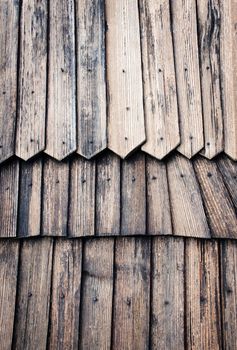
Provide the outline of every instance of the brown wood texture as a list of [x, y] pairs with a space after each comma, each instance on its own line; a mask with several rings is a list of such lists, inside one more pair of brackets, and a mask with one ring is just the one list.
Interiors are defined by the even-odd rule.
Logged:
[[233, 203], [236, 209], [237, 207], [237, 164], [232, 160], [226, 157], [223, 157], [218, 160], [217, 165], [223, 177], [224, 182], [229, 192], [233, 202]]
[[47, 0], [27, 0], [22, 2], [21, 13], [21, 19], [20, 52], [19, 57], [20, 61], [19, 84], [19, 100], [17, 125], [16, 146], [16, 155], [25, 160], [30, 158], [45, 148], [45, 128], [46, 106], [46, 80], [47, 58], [47, 35], [48, 9]]

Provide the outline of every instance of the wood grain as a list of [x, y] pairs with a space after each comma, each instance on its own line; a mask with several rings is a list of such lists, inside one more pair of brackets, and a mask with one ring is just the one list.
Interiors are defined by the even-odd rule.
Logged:
[[167, 349], [184, 349], [184, 243], [183, 239], [176, 238], [158, 237], [153, 238], [152, 251], [152, 264], [153, 268], [152, 273], [152, 291], [151, 308], [152, 312], [151, 317], [151, 348], [164, 350]]
[[4, 161], [14, 154], [15, 132], [16, 111], [17, 91], [17, 63], [18, 41], [19, 8], [19, 0], [12, 1], [10, 0], [1, 0], [0, 7], [0, 40], [1, 44], [0, 57], [0, 107], [1, 105], [0, 114], [0, 162]]
[[70, 166], [71, 167], [70, 182], [70, 194], [69, 217], [69, 225], [68, 227], [70, 236], [87, 236], [94, 235], [95, 231], [95, 180], [96, 182], [95, 176], [96, 166], [95, 161], [91, 161], [85, 160], [81, 158], [75, 157]]
[[236, 209], [237, 207], [237, 163], [225, 156], [222, 156], [222, 157], [218, 159], [217, 164], [218, 168], [220, 171], [222, 175], [225, 185], [226, 186], [228, 190], [234, 205]]
[[78, 121], [77, 152], [87, 158], [90, 158], [106, 148], [107, 144], [106, 119], [106, 88], [105, 65], [105, 5], [103, 0], [93, 0], [89, 2], [85, 0], [76, 0], [76, 7], [77, 43], [77, 83]]
[[116, 240], [115, 261], [115, 269], [116, 275], [114, 296], [114, 300], [113, 337], [112, 349], [131, 349], [142, 350], [149, 349], [149, 329], [150, 279], [150, 240], [138, 238], [125, 238]]
[[207, 158], [211, 159], [223, 150], [223, 125], [221, 99], [220, 82], [220, 28], [221, 24], [219, 0], [199, 0], [197, 3], [198, 31], [199, 41], [200, 68], [203, 109], [204, 129], [205, 148], [203, 154]]
[[49, 349], [78, 349], [79, 327], [80, 292], [81, 284], [82, 243], [81, 240], [61, 240], [57, 239], [55, 243], [53, 269], [51, 308], [50, 320], [49, 341]]
[[170, 191], [170, 198], [171, 212], [173, 227], [173, 233], [174, 235], [210, 238], [210, 233], [200, 191], [199, 185], [197, 181], [193, 167], [191, 162], [180, 155], [177, 155], [172, 157], [167, 163], [169, 187]]
[[142, 79], [139, 22], [138, 6], [137, 1], [121, 0], [106, 0], [106, 11], [107, 31], [106, 35], [107, 63], [108, 104], [108, 147], [117, 154], [123, 158], [127, 156], [145, 141], [145, 133], [143, 103]]
[[21, 25], [20, 46], [19, 96], [18, 117], [17, 124], [16, 147], [16, 154], [22, 159], [27, 160], [45, 148], [45, 128], [46, 106], [46, 79], [47, 57], [47, 21], [48, 17], [47, 4], [47, 0], [27, 0], [22, 2], [21, 13]]
[[169, 1], [163, 0], [140, 0], [141, 38], [144, 88], [145, 118], [146, 126], [147, 140], [141, 149], [160, 160], [178, 146], [180, 142], [177, 102], [176, 81], [175, 76], [173, 47], [171, 30]]
[[83, 269], [82, 304], [80, 319], [80, 349], [102, 349], [106, 350], [111, 348], [111, 333], [112, 311], [113, 278], [114, 239], [105, 239], [101, 238], [98, 245], [98, 240], [86, 240], [84, 247]]
[[171, 2], [171, 7], [173, 23], [173, 28], [174, 50], [176, 71], [177, 87], [177, 91], [179, 111], [181, 138], [181, 143], [178, 148], [179, 152], [189, 158], [190, 158], [201, 150], [204, 146], [203, 129], [202, 108], [200, 82], [197, 32], [196, 9], [196, 0], [178, 0]]
[[74, 0], [65, 1], [55, 0], [50, 0], [50, 21], [49, 60], [48, 93], [47, 135], [46, 149], [46, 153], [59, 160], [61, 160], [76, 150], [76, 74], [75, 51], [75, 36]]

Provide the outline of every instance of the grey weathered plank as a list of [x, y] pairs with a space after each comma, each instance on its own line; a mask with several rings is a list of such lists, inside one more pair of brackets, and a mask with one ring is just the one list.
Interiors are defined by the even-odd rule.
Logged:
[[107, 153], [98, 159], [96, 164], [97, 168], [96, 173], [97, 173], [96, 184], [96, 230], [95, 228], [96, 235], [118, 235], [120, 232], [120, 161], [119, 157], [111, 153]]
[[178, 149], [180, 153], [190, 158], [201, 150], [204, 146], [203, 133], [203, 127], [202, 108], [199, 69], [198, 44], [197, 39], [196, 0], [177, 0], [171, 2], [172, 17], [175, 61], [176, 69], [177, 89], [180, 123], [181, 139], [181, 143]]
[[47, 0], [25, 0], [22, 2], [21, 13], [20, 58], [19, 85], [19, 99], [16, 142], [16, 154], [20, 157], [26, 160], [45, 149], [45, 128], [46, 106], [46, 81], [47, 59], [47, 26], [48, 12]]
[[21, 237], [31, 236], [35, 236], [40, 234], [41, 217], [41, 212], [42, 174], [42, 159], [38, 159], [34, 161], [25, 162], [21, 162], [20, 174], [19, 191], [19, 210], [18, 208], [19, 217], [17, 231], [17, 235]]
[[170, 198], [171, 212], [173, 227], [173, 233], [174, 235], [210, 238], [210, 233], [199, 187], [192, 164], [192, 162], [179, 155], [175, 155], [167, 162], [168, 174], [168, 178], [170, 193]]
[[0, 171], [0, 201], [1, 205], [0, 216], [0, 237], [16, 237], [17, 231], [17, 221], [18, 199], [19, 175], [19, 161], [15, 159], [8, 163], [1, 166]]
[[49, 314], [50, 294], [53, 244], [52, 240], [46, 238], [39, 240], [25, 240], [22, 245], [20, 260], [20, 266], [18, 280], [18, 286], [16, 308], [16, 313], [14, 329], [14, 336], [13, 340], [15, 349], [20, 349], [29, 350], [33, 349], [44, 350], [46, 349], [48, 325]]
[[221, 261], [220, 259], [221, 269], [221, 287], [222, 309], [222, 319], [223, 325], [222, 329], [223, 335], [223, 349], [233, 349], [237, 348], [237, 276], [236, 278], [237, 270], [237, 247], [235, 241], [226, 240], [221, 242], [220, 247], [220, 253]]
[[152, 249], [152, 289], [151, 293], [152, 297], [151, 304], [151, 348], [154, 349], [184, 349], [184, 243], [183, 239], [166, 237], [162, 238], [156, 236], [153, 240]]
[[147, 156], [146, 161], [146, 169], [147, 191], [147, 233], [154, 235], [161, 235], [172, 234], [171, 211], [170, 206], [166, 164], [155, 159]]
[[70, 193], [69, 216], [69, 225], [68, 227], [70, 236], [87, 236], [94, 235], [95, 227], [95, 184], [96, 178], [95, 172], [96, 168], [95, 161], [90, 161], [82, 159], [83, 158], [75, 157], [71, 164], [70, 181]]
[[81, 240], [63, 240], [57, 239], [55, 243], [53, 267], [51, 307], [50, 318], [49, 341], [49, 349], [78, 349], [79, 329], [80, 290], [81, 286], [81, 274], [82, 252], [82, 244]]
[[18, 260], [19, 250], [19, 242], [6, 240], [1, 240], [0, 245], [0, 279], [1, 283], [0, 288], [0, 332], [1, 348], [5, 350], [12, 349], [12, 342], [13, 330], [15, 307], [15, 302], [17, 283]]
[[19, 0], [12, 1], [10, 0], [1, 0], [0, 7], [0, 41], [1, 45], [0, 56], [0, 131], [0, 163], [14, 154], [15, 132], [16, 112], [17, 90], [17, 63], [18, 41], [19, 8]]
[[186, 280], [186, 334], [187, 349], [221, 349], [221, 332], [220, 301], [219, 276], [218, 242], [213, 241], [201, 241], [188, 239], [186, 242], [186, 268], [185, 272]]
[[81, 301], [82, 305], [80, 319], [80, 349], [110, 349], [111, 343], [112, 302], [113, 286], [113, 269], [114, 247], [114, 239], [108, 239], [100, 238], [99, 241], [97, 239], [91, 240], [87, 240], [84, 245], [83, 260], [82, 298]]
[[142, 349], [149, 349], [149, 317], [150, 295], [150, 239], [135, 238], [131, 238], [117, 239], [115, 253], [115, 272], [116, 274], [114, 296], [113, 317], [113, 340], [112, 349], [132, 349], [137, 350]]
[[48, 158], [45, 162], [43, 172], [43, 192], [42, 215], [42, 235], [59, 236], [67, 236], [68, 209], [69, 181], [69, 162], [59, 162], [55, 160]]
[[59, 160], [61, 160], [76, 150], [76, 74], [75, 51], [75, 31], [74, 0], [65, 1], [59, 0], [50, 0], [50, 9], [49, 13], [50, 19], [49, 57], [48, 96], [48, 103], [46, 143], [46, 153]]
[[121, 173], [122, 178], [121, 199], [121, 234], [125, 235], [146, 234], [146, 194], [145, 171], [145, 158], [144, 154], [138, 153], [128, 159], [122, 162]]
[[77, 41], [77, 83], [78, 121], [77, 152], [87, 158], [90, 158], [106, 148], [107, 144], [106, 119], [106, 90], [105, 67], [105, 5], [103, 0], [95, 0], [91, 1], [81, 0], [76, 0], [76, 7]]
[[233, 202], [236, 208], [237, 208], [237, 163], [234, 161], [230, 159], [225, 156], [224, 156], [217, 160], [217, 165], [223, 177], [224, 182], [231, 196]]
[[140, 0], [141, 38], [144, 88], [144, 98], [146, 127], [147, 139], [145, 143], [142, 147], [143, 150], [159, 159], [161, 159], [178, 146], [180, 142], [176, 86], [172, 37], [171, 33], [170, 12], [169, 1], [163, 0]]
[[106, 0], [106, 13], [107, 29], [106, 38], [107, 60], [108, 103], [108, 147], [118, 155], [124, 158], [145, 141], [145, 133], [143, 103], [142, 79], [139, 22], [138, 6], [137, 1], [121, 0]]
[[203, 154], [207, 158], [211, 159], [223, 150], [223, 125], [221, 99], [220, 82], [220, 69], [219, 65], [220, 61], [220, 28], [221, 24], [219, 0], [199, 0], [197, 4], [198, 30], [199, 40], [200, 70], [203, 108], [204, 130], [205, 148]]
[[223, 179], [214, 161], [209, 161], [203, 158], [198, 158], [194, 163], [195, 170], [202, 190], [204, 202], [211, 229], [211, 233], [213, 237], [228, 238], [237, 238], [237, 218], [234, 206], [232, 202], [229, 194], [224, 184]]

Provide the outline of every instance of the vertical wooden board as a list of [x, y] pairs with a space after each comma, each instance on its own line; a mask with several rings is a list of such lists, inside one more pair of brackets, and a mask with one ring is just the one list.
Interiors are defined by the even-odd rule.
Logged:
[[96, 194], [96, 230], [95, 228], [96, 235], [118, 235], [120, 232], [120, 159], [115, 155], [111, 153], [106, 153], [102, 158], [98, 159], [96, 165], [97, 165]]
[[179, 110], [181, 138], [181, 143], [178, 149], [180, 153], [190, 158], [201, 150], [204, 146], [203, 129], [202, 108], [200, 82], [199, 69], [199, 63], [197, 33], [196, 8], [196, 0], [178, 0], [176, 1], [171, 1], [171, 5], [173, 24], [173, 30], [174, 48], [176, 71], [177, 87], [177, 91]]
[[146, 143], [142, 146], [142, 150], [159, 159], [161, 159], [178, 146], [180, 142], [177, 102], [176, 84], [174, 64], [173, 45], [172, 41], [170, 17], [170, 8], [169, 1], [163, 0], [140, 0], [141, 38], [144, 88], [145, 119], [146, 125], [147, 139]]
[[221, 73], [222, 89], [223, 111], [225, 142], [225, 153], [229, 155], [232, 159], [237, 160], [237, 56], [236, 39], [237, 31], [236, 27], [237, 17], [237, 0], [227, 0], [225, 1], [220, 1], [221, 9], [221, 31], [220, 44], [221, 51], [220, 55], [221, 59]]
[[17, 233], [17, 221], [18, 199], [19, 173], [19, 161], [15, 159], [0, 167], [0, 201], [1, 205], [0, 216], [0, 237], [16, 237]]
[[221, 99], [220, 82], [220, 28], [221, 24], [219, 0], [201, 0], [197, 2], [198, 31], [200, 55], [200, 65], [201, 87], [203, 107], [204, 129], [205, 148], [202, 154], [207, 158], [211, 159], [223, 150], [223, 125]]
[[18, 213], [19, 217], [18, 224], [17, 235], [21, 237], [31, 236], [35, 236], [40, 235], [41, 215], [41, 211], [42, 169], [42, 159], [38, 159], [33, 161], [27, 162], [21, 162], [19, 192], [19, 209]]
[[113, 286], [113, 270], [114, 248], [114, 239], [100, 239], [86, 240], [84, 247], [83, 263], [82, 296], [82, 305], [80, 319], [80, 349], [110, 349], [111, 343], [112, 302]]
[[237, 163], [232, 160], [231, 160], [225, 156], [224, 156], [218, 160], [217, 163], [219, 169], [223, 177], [223, 179], [228, 190], [231, 196], [233, 202], [236, 208], [237, 208]]
[[0, 57], [0, 107], [1, 105], [0, 114], [0, 163], [14, 154], [15, 132], [16, 112], [17, 90], [17, 63], [18, 41], [19, 10], [19, 0], [12, 1], [10, 0], [1, 0], [0, 7], [0, 40], [1, 44]]
[[199, 158], [194, 163], [195, 170], [199, 181], [203, 196], [204, 202], [208, 217], [212, 236], [222, 238], [237, 238], [237, 218], [234, 206], [232, 202], [229, 194], [224, 184], [223, 179], [219, 171], [215, 162], [214, 162]]
[[163, 235], [172, 234], [171, 211], [170, 206], [166, 164], [163, 162], [158, 161], [151, 157], [147, 157], [146, 162], [146, 169], [147, 191], [147, 233], [154, 235]]
[[17, 297], [13, 344], [15, 349], [20, 349], [29, 350], [33, 349], [42, 350], [46, 349], [48, 325], [51, 280], [53, 241], [46, 238], [39, 240], [25, 240], [22, 245], [20, 261], [20, 267], [18, 279], [18, 293]]
[[76, 150], [76, 74], [75, 51], [75, 35], [74, 0], [50, 0], [50, 24], [49, 57], [48, 100], [46, 153], [59, 160], [61, 160]]
[[104, 0], [93, 0], [89, 2], [85, 0], [76, 0], [76, 7], [77, 41], [77, 85], [78, 89], [77, 93], [78, 111], [78, 135], [77, 139], [78, 143], [77, 152], [87, 158], [90, 158], [106, 148], [107, 144], [106, 119], [106, 89], [105, 66], [105, 5]]
[[1, 348], [7, 350], [12, 348], [12, 342], [13, 330], [15, 307], [15, 302], [17, 282], [18, 262], [19, 247], [19, 243], [15, 241], [1, 240], [0, 245], [0, 279], [1, 283], [0, 288], [0, 330]]
[[138, 153], [122, 162], [121, 177], [122, 175], [121, 204], [121, 234], [126, 235], [146, 234], [146, 192], [145, 169], [145, 158], [144, 154]]
[[57, 239], [55, 245], [53, 267], [52, 293], [50, 321], [49, 338], [49, 349], [78, 349], [79, 327], [80, 292], [81, 284], [82, 243], [81, 240], [61, 240]]
[[186, 282], [186, 330], [186, 343], [188, 349], [221, 349], [221, 335], [222, 331], [221, 327], [220, 310], [219, 270], [218, 247], [218, 243], [215, 241], [201, 241], [188, 239], [186, 242], [186, 268], [185, 272]]
[[139, 30], [139, 20], [138, 5], [137, 1], [121, 0], [106, 0], [106, 13], [107, 31], [106, 35], [107, 63], [108, 101], [108, 147], [118, 155], [124, 158], [145, 141], [145, 133], [143, 103], [142, 72], [141, 63], [140, 33]]
[[42, 235], [61, 236], [67, 236], [68, 211], [68, 204], [69, 182], [69, 162], [58, 162], [54, 160], [50, 159], [46, 159], [44, 166], [43, 173], [43, 191], [42, 224]]
[[163, 350], [168, 349], [184, 349], [184, 243], [183, 239], [175, 238], [162, 238], [156, 237], [153, 239], [152, 250], [152, 285], [151, 316], [151, 348]]
[[70, 185], [70, 193], [69, 216], [69, 236], [85, 236], [94, 235], [95, 227], [95, 179], [96, 175], [95, 172], [96, 168], [95, 161], [88, 161], [81, 158], [74, 158], [71, 164]]
[[237, 246], [235, 241], [225, 240], [220, 243], [221, 261], [220, 260], [221, 268], [221, 286], [222, 308], [222, 319], [223, 325], [222, 329], [223, 335], [223, 349], [237, 349], [237, 276]]
[[208, 238], [210, 237], [210, 233], [199, 187], [191, 161], [187, 160], [183, 156], [177, 155], [172, 157], [167, 163], [168, 173], [168, 178], [170, 193], [170, 198], [171, 212], [173, 227], [173, 234], [176, 235]]
[[19, 99], [16, 144], [16, 154], [20, 157], [26, 160], [45, 149], [45, 127], [46, 105], [46, 79], [47, 57], [47, 21], [48, 17], [47, 4], [47, 0], [25, 0], [22, 2], [21, 15], [20, 55], [19, 88]]
[[115, 260], [115, 268], [116, 276], [115, 280], [113, 326], [113, 340], [112, 349], [131, 349], [142, 350], [149, 349], [149, 317], [150, 295], [150, 239], [135, 238], [131, 238], [116, 239]]

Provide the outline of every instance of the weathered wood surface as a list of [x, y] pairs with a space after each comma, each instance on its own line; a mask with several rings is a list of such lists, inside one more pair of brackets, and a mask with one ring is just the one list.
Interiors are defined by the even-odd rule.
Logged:
[[176, 69], [177, 89], [177, 93], [179, 109], [181, 139], [181, 143], [178, 148], [179, 152], [189, 158], [190, 158], [201, 150], [204, 146], [203, 133], [203, 127], [202, 108], [200, 82], [197, 31], [196, 6], [196, 0], [178, 0], [176, 1], [171, 1], [172, 21], [173, 28], [174, 52]]
[[0, 7], [0, 41], [1, 45], [0, 56], [0, 131], [0, 163], [14, 154], [15, 136], [16, 113], [17, 91], [17, 62], [19, 22], [19, 0], [12, 1], [10, 0], [1, 0]]
[[217, 161], [217, 165], [222, 175], [225, 185], [227, 188], [229, 192], [234, 205], [236, 209], [237, 207], [237, 164], [232, 160], [226, 157], [222, 157]]
[[150, 240], [139, 238], [132, 239], [128, 238], [116, 240], [115, 251], [115, 270], [116, 278], [115, 283], [113, 311], [113, 340], [112, 349], [131, 349], [142, 350], [149, 349], [149, 327], [150, 283]]
[[30, 158], [45, 148], [45, 129], [46, 107], [46, 79], [47, 57], [47, 37], [48, 9], [47, 0], [27, 0], [22, 2], [21, 10], [20, 43], [20, 50], [19, 57], [20, 61], [19, 82], [19, 98], [17, 126], [16, 145], [16, 155], [25, 160]]
[[46, 148], [46, 153], [55, 158], [61, 160], [76, 150], [76, 74], [75, 51], [75, 13], [73, 0], [64, 1], [58, 0], [50, 0], [50, 6], [49, 51], [48, 104], [46, 134], [47, 135]]
[[77, 92], [78, 114], [78, 121], [77, 152], [87, 158], [90, 158], [106, 148], [107, 144], [106, 119], [106, 86], [105, 63], [105, 4], [103, 0], [94, 0], [89, 2], [85, 0], [76, 0], [77, 54]]
[[176, 85], [172, 37], [171, 33], [170, 12], [169, 1], [163, 0], [139, 0], [140, 9], [142, 56], [144, 88], [144, 95], [145, 115], [147, 140], [141, 149], [159, 159], [161, 159], [178, 146], [180, 142]]
[[127, 156], [145, 141], [145, 132], [143, 102], [142, 73], [141, 68], [141, 56], [138, 7], [137, 1], [121, 0], [110, 0], [106, 2], [106, 13], [107, 29], [106, 38], [107, 60], [108, 105], [108, 147], [117, 154], [123, 158]]

